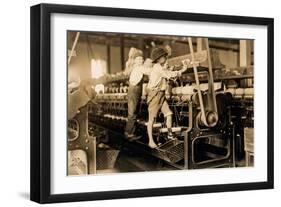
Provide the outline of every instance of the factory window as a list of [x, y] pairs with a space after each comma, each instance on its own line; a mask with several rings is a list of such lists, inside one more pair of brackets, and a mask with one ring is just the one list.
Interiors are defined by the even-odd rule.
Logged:
[[98, 78], [106, 74], [107, 70], [106, 72], [107, 64], [106, 66], [106, 61], [101, 59], [92, 59], [91, 62], [91, 70], [92, 78]]

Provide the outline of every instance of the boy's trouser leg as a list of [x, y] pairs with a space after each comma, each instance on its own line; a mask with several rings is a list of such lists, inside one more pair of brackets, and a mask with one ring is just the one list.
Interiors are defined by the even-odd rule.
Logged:
[[128, 93], [128, 119], [125, 130], [128, 134], [133, 134], [135, 133], [137, 116], [137, 111], [140, 100], [141, 92], [140, 94], [141, 88], [142, 87], [136, 86], [130, 86]]
[[136, 116], [137, 118], [136, 113], [136, 104], [135, 100], [131, 99], [128, 99], [128, 120], [127, 122], [125, 131], [129, 134], [133, 134], [135, 132], [135, 128]]

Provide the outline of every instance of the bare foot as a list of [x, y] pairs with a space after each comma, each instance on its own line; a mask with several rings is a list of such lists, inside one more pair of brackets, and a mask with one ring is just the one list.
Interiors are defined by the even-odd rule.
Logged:
[[174, 137], [168, 137], [170, 136], [167, 137], [169, 141], [170, 140], [173, 141], [171, 140], [176, 140], [176, 138]]
[[149, 147], [153, 149], [158, 147], [157, 146], [153, 141], [152, 143], [148, 143]]
[[176, 139], [173, 135], [172, 133], [168, 133], [168, 137], [167, 135], [168, 140], [175, 140]]

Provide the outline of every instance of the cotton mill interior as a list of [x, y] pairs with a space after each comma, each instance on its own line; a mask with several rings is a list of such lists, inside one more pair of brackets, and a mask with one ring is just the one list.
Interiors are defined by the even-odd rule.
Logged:
[[68, 31], [67, 36], [68, 56], [66, 60], [68, 65], [68, 114], [67, 139], [68, 175], [78, 175], [171, 170], [187, 170], [211, 168], [254, 167], [254, 40], [247, 40], [210, 37], [199, 37], [141, 34], [132, 34], [97, 32]]

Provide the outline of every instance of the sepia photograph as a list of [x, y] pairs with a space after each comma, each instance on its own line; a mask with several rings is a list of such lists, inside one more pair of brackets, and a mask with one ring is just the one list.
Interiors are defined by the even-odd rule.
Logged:
[[31, 8], [31, 40], [31, 92], [31, 200], [41, 203], [99, 200], [223, 192], [268, 189], [274, 188], [274, 105], [273, 99], [274, 95], [273, 72], [274, 43], [273, 32], [274, 20], [270, 18], [230, 15], [149, 10], [68, 5], [39, 4]]
[[67, 46], [67, 110], [67, 175], [71, 176], [97, 174], [203, 169], [214, 168], [243, 168], [255, 166], [254, 142], [254, 39], [235, 39], [219, 37], [180, 36], [157, 34], [139, 34], [70, 30], [66, 32]]

